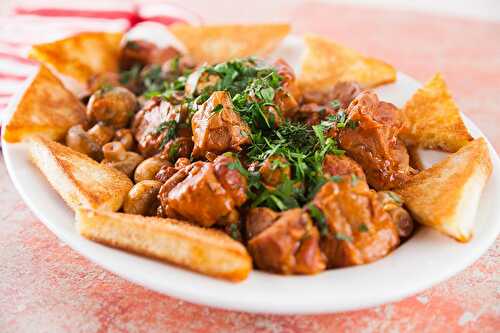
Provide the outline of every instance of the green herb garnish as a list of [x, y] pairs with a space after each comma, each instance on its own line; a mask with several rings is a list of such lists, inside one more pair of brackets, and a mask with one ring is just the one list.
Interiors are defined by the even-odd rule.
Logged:
[[353, 238], [349, 236], [340, 232], [336, 232], [335, 237], [337, 240], [341, 240], [345, 241], [352, 242]]
[[175, 58], [171, 60], [170, 65], [170, 70], [174, 72], [178, 72], [179, 70], [179, 65], [180, 59], [179, 57], [175, 57]]
[[391, 198], [393, 201], [400, 205], [404, 203], [403, 202], [400, 196], [397, 194], [391, 191], [387, 191], [387, 193]]
[[175, 162], [177, 160], [177, 156], [179, 151], [180, 145], [180, 143], [176, 143], [172, 144], [169, 150], [168, 154], [168, 158], [171, 162]]
[[232, 224], [231, 224], [229, 228], [230, 234], [231, 237], [236, 240], [239, 240], [239, 231], [238, 224], [234, 223]]
[[113, 85], [108, 82], [106, 82], [100, 85], [102, 86], [99, 87], [99, 91], [102, 93], [106, 93], [110, 91], [114, 88]]
[[217, 104], [219, 105], [216, 105], [212, 111], [212, 113], [218, 113], [222, 111], [224, 107], [223, 106], [222, 104]]
[[128, 84], [138, 79], [141, 68], [142, 67], [138, 64], [134, 64], [129, 70], [123, 71], [120, 74], [119, 82], [122, 84]]
[[178, 125], [176, 121], [174, 120], [168, 120], [170, 121], [165, 121], [161, 123], [158, 127], [153, 133], [156, 135], [160, 134], [166, 131], [166, 133], [164, 137], [163, 137], [160, 145], [160, 149], [164, 149], [162, 148], [170, 141], [174, 139], [176, 135], [177, 125]]
[[333, 176], [332, 177], [331, 175], [330, 180], [336, 183], [338, 183], [342, 182], [343, 178], [341, 176], [335, 175]]
[[329, 233], [329, 228], [324, 215], [319, 208], [318, 208], [312, 203], [310, 203], [306, 206], [310, 215], [315, 222], [320, 232], [321, 237], [322, 236], [327, 236]]
[[362, 223], [364, 224], [359, 225], [359, 229], [358, 227], [359, 232], [368, 232], [369, 230], [367, 226], [365, 225], [367, 224]]
[[346, 113], [342, 110], [337, 113], [338, 114], [330, 115], [329, 115], [325, 120], [321, 122], [321, 125], [326, 129], [335, 128], [340, 129], [347, 128], [345, 127], [354, 129], [355, 128], [359, 125], [357, 121], [353, 121], [347, 118]]
[[358, 178], [355, 174], [351, 174], [351, 184], [352, 186], [356, 186], [358, 182]]
[[126, 48], [134, 49], [135, 50], [139, 49], [139, 45], [136, 41], [130, 40], [126, 42], [125, 47]]
[[333, 99], [330, 103], [330, 106], [334, 109], [339, 109], [341, 105], [340, 101], [336, 99], [334, 101]]

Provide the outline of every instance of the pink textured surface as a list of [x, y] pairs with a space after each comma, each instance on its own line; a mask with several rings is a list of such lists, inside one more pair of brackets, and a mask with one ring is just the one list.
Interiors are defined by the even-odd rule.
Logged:
[[[471, 267], [449, 280], [422, 293], [399, 302], [361, 311], [346, 313], [310, 316], [281, 316], [244, 314], [195, 305], [155, 293], [130, 283], [96, 266], [57, 240], [29, 210], [14, 189], [2, 162], [0, 166], [0, 226], [0, 332], [273, 332], [357, 331], [366, 332], [500, 332], [500, 240]], [[409, 12], [396, 12], [348, 7], [309, 4], [292, 11], [292, 21], [297, 32], [316, 32], [330, 36], [338, 41], [387, 60], [402, 71], [424, 81], [436, 71], [441, 71], [462, 108], [488, 136], [498, 152], [500, 148], [500, 132], [498, 128], [500, 113], [500, 24], [452, 18], [437, 17]]]

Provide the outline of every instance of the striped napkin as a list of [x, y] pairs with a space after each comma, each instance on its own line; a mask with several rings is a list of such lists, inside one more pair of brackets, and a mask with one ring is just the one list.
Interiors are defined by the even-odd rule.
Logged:
[[0, 16], [0, 116], [7, 105], [12, 95], [17, 91], [24, 81], [37, 68], [37, 63], [26, 58], [28, 52], [32, 44], [48, 42], [85, 31], [126, 32], [140, 22], [151, 21], [167, 25], [177, 22], [183, 22], [191, 24], [200, 24], [201, 20], [198, 15], [180, 6], [168, 2], [151, 0], [142, 1], [126, 0], [87, 0], [83, 2], [70, 2], [66, 0], [22, 0], [16, 2], [10, 13], [6, 16]]

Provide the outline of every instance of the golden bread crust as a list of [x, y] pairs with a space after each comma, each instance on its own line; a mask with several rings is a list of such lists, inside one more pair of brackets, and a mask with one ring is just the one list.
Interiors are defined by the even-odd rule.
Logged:
[[76, 124], [84, 123], [86, 119], [84, 106], [71, 92], [66, 89], [59, 79], [54, 76], [46, 67], [42, 65], [21, 98], [21, 99], [5, 128], [4, 137], [6, 141], [12, 143], [17, 142], [34, 135], [41, 135], [54, 140], [59, 140], [63, 138], [69, 128]]
[[411, 178], [404, 186], [396, 191], [404, 200], [405, 204], [412, 214], [420, 223], [430, 226], [459, 241], [466, 242], [472, 237], [473, 222], [481, 194], [487, 180], [491, 174], [493, 166], [490, 158], [486, 141], [482, 137], [471, 142], [457, 152]]
[[199, 227], [177, 220], [120, 213], [104, 212], [99, 212], [86, 209], [79, 209], [76, 214], [77, 228], [84, 237], [114, 247], [157, 259], [208, 275], [233, 281], [240, 281], [246, 279], [252, 268], [252, 261], [244, 246], [221, 231]]
[[85, 83], [92, 76], [99, 73], [114, 72], [118, 71], [118, 61], [120, 54], [120, 43], [123, 37], [123, 33], [87, 32], [83, 32], [67, 38], [48, 43], [33, 45], [30, 51], [29, 57], [57, 70], [60, 73], [73, 78], [80, 82]]
[[315, 35], [306, 35], [304, 38], [306, 46], [306, 52], [301, 67], [301, 74], [299, 78], [300, 85], [303, 91], [325, 91], [332, 88], [338, 81], [355, 81], [365, 88], [369, 88], [396, 81], [396, 70], [390, 65], [380, 60], [372, 58], [366, 57], [356, 51], [333, 42], [326, 38]]
[[40, 169], [49, 182], [73, 210], [83, 207], [115, 211], [120, 208], [125, 197], [133, 185], [132, 181], [124, 174], [115, 169], [98, 163], [87, 156], [73, 150], [66, 146], [42, 137], [33, 137], [29, 142], [29, 148], [30, 156], [35, 165]]
[[418, 146], [429, 149], [438, 149], [449, 152], [455, 152], [465, 145], [473, 139], [469, 133], [463, 121], [458, 107], [454, 101], [441, 75], [438, 73], [427, 83], [415, 93], [402, 109], [402, 113], [405, 119], [405, 126], [400, 134], [401, 138], [408, 144]]
[[253, 56], [263, 56], [274, 50], [284, 37], [288, 35], [291, 27], [287, 24], [266, 24], [244, 25], [223, 25], [201, 26], [193, 26], [181, 24], [177, 24], [168, 28], [184, 45], [187, 49], [189, 54], [198, 63], [206, 62], [210, 64], [229, 60], [233, 58]]

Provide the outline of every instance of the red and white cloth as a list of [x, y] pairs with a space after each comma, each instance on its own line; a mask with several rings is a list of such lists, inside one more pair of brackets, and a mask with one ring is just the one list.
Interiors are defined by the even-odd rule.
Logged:
[[159, 0], [140, 1], [136, 0], [88, 0], [79, 2], [63, 0], [22, 0], [16, 2], [10, 13], [6, 16], [0, 16], [0, 116], [12, 96], [19, 88], [24, 80], [33, 72], [37, 65], [37, 63], [26, 58], [28, 52], [32, 44], [48, 42], [69, 36], [79, 32], [90, 31], [125, 32], [140, 22], [151, 21], [167, 25], [178, 22], [183, 22], [191, 24], [201, 24], [201, 17], [179, 5]]

